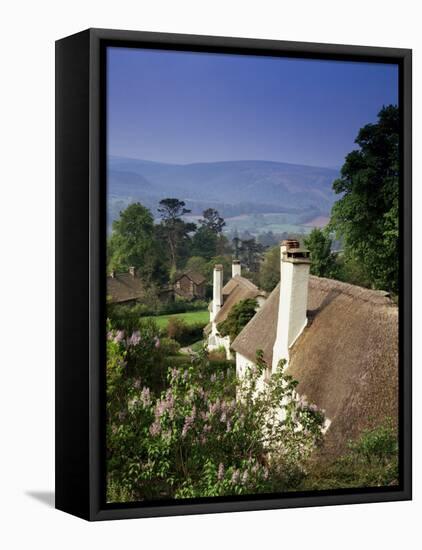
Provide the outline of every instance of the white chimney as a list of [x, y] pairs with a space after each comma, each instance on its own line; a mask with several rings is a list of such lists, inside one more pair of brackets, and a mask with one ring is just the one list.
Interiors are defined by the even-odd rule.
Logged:
[[212, 316], [211, 321], [213, 321], [221, 308], [223, 304], [223, 267], [220, 263], [214, 266], [213, 275], [213, 295], [212, 312]]
[[236, 276], [241, 276], [241, 264], [240, 260], [234, 259], [232, 262], [232, 278]]
[[309, 251], [299, 248], [299, 242], [294, 240], [282, 241], [280, 248], [280, 293], [276, 339], [273, 348], [273, 356], [272, 369], [274, 370], [281, 359], [289, 360], [289, 349], [300, 335], [307, 324], [307, 307], [310, 264]]

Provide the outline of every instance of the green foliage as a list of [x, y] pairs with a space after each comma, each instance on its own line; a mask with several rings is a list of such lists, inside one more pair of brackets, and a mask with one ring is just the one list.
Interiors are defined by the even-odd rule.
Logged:
[[238, 257], [247, 268], [252, 272], [258, 272], [259, 270], [261, 258], [264, 251], [264, 246], [260, 243], [253, 237], [245, 240], [240, 240], [240, 244], [235, 245], [235, 250], [237, 251]]
[[205, 259], [205, 260], [209, 260], [216, 255], [218, 238], [216, 233], [209, 228], [210, 227], [204, 225], [197, 230], [192, 239], [191, 248], [191, 253], [195, 256], [199, 256]]
[[212, 208], [209, 208], [203, 211], [203, 220], [199, 220], [199, 222], [203, 227], [208, 229], [213, 233], [219, 235], [222, 231], [224, 226], [226, 225], [224, 219], [220, 216], [218, 211]]
[[398, 293], [398, 232], [399, 214], [398, 210], [399, 196], [399, 145], [400, 119], [398, 107], [391, 105], [380, 110], [377, 123], [364, 126], [359, 132], [356, 142], [360, 148], [348, 154], [341, 171], [341, 177], [334, 182], [333, 187], [335, 192], [343, 196], [333, 206], [330, 225], [343, 240], [346, 258], [353, 258], [361, 264], [366, 277], [373, 287]]
[[162, 303], [158, 297], [155, 289], [152, 287], [145, 291], [142, 302], [131, 304], [107, 304], [107, 315], [113, 325], [122, 329], [128, 332], [130, 332], [138, 329], [141, 318], [157, 314], [167, 307], [167, 305]]
[[336, 256], [331, 252], [332, 240], [330, 239], [328, 231], [315, 228], [311, 232], [308, 237], [304, 239], [304, 244], [310, 250], [312, 263], [310, 268], [311, 274], [321, 277], [336, 278], [337, 274]]
[[388, 421], [386, 424], [364, 432], [358, 440], [350, 443], [348, 453], [329, 464], [319, 464], [310, 469], [309, 474], [303, 484], [303, 489], [324, 489], [387, 486], [397, 484], [399, 479], [398, 464], [398, 443], [397, 434]]
[[185, 322], [182, 318], [174, 317], [169, 319], [167, 326], [166, 331], [167, 336], [175, 340], [182, 346], [187, 346], [196, 342], [203, 336], [204, 323], [197, 323], [189, 324]]
[[158, 211], [162, 220], [159, 226], [157, 226], [157, 235], [166, 241], [170, 260], [171, 272], [176, 271], [182, 260], [186, 258], [190, 241], [189, 234], [196, 230], [196, 225], [192, 223], [186, 223], [182, 218], [185, 214], [190, 213], [189, 209], [185, 208], [185, 202], [175, 198], [166, 198], [160, 201]]
[[120, 217], [112, 223], [112, 234], [108, 242], [108, 270], [127, 271], [130, 267], [134, 266], [146, 283], [150, 281], [163, 282], [168, 277], [162, 260], [158, 251], [158, 245], [156, 239], [153, 218], [149, 210], [139, 203], [133, 203], [120, 213]]
[[232, 307], [226, 319], [222, 322], [218, 324], [217, 328], [220, 334], [223, 336], [229, 335], [232, 342], [240, 332], [253, 317], [255, 315], [258, 304], [256, 299], [246, 299], [240, 301]]
[[278, 245], [271, 248], [265, 252], [263, 261], [260, 268], [259, 279], [259, 286], [266, 291], [270, 292], [276, 287], [280, 280], [280, 246]]
[[[304, 464], [320, 440], [323, 416], [317, 409], [305, 406], [293, 399], [296, 382], [283, 373], [283, 363], [271, 376], [263, 389], [258, 391], [259, 382], [267, 368], [260, 355], [257, 360], [257, 367], [249, 370], [241, 380], [237, 379], [234, 368], [214, 370], [203, 352], [186, 368], [169, 368], [167, 375], [167, 386], [160, 394], [152, 392], [148, 386], [133, 381], [125, 386], [124, 397], [108, 405], [107, 443], [108, 501], [119, 501], [240, 495], [282, 491], [297, 484], [304, 475]], [[282, 401], [287, 403], [284, 416], [280, 417], [280, 406]], [[125, 361], [124, 357], [109, 357], [112, 362]], [[109, 400], [114, 398], [114, 392], [109, 392]]]
[[336, 260], [336, 278], [339, 280], [356, 285], [369, 288], [371, 287], [371, 282], [366, 271], [359, 260], [354, 256], [350, 255], [338, 254]]
[[[213, 269], [216, 264], [220, 264], [223, 266], [223, 270], [224, 284], [231, 278], [231, 266], [232, 260], [231, 255], [217, 255], [212, 258], [207, 264], [207, 270], [205, 274], [207, 280], [211, 283], [213, 276]], [[209, 286], [211, 289], [211, 284]]]
[[190, 271], [188, 270], [194, 271], [204, 276], [206, 276], [207, 272], [207, 261], [204, 257], [198, 256], [191, 256], [188, 260], [185, 267], [185, 271]]
[[107, 323], [107, 389], [110, 406], [121, 406], [121, 398], [125, 398], [128, 385], [139, 379], [154, 391], [161, 391], [164, 385], [167, 366], [166, 361], [168, 348], [162, 348], [160, 339], [159, 330], [155, 322], [149, 319], [139, 321], [137, 330], [130, 332], [115, 328], [109, 319]]

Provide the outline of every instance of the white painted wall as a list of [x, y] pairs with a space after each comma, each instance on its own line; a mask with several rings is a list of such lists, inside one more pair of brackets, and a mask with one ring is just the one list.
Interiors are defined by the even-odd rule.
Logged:
[[274, 370], [280, 360], [289, 358], [289, 349], [301, 333], [306, 326], [307, 322], [306, 312], [307, 308], [310, 263], [296, 263], [283, 258], [281, 262], [281, 279], [279, 307], [276, 338], [273, 349], [273, 361], [272, 368]]
[[241, 264], [236, 262], [233, 262], [232, 265], [232, 278], [236, 276], [241, 276]]
[[213, 297], [211, 315], [211, 321], [213, 321], [220, 310], [223, 304], [223, 270], [222, 266], [220, 267], [215, 267], [213, 271]]

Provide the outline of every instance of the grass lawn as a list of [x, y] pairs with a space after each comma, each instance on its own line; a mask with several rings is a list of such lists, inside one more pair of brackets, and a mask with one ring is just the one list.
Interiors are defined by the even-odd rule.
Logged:
[[168, 321], [172, 318], [179, 318], [184, 320], [188, 324], [192, 324], [201, 323], [205, 326], [209, 320], [209, 311], [207, 309], [182, 313], [168, 315], [164, 315], [151, 317], [157, 324], [160, 329], [167, 327]]

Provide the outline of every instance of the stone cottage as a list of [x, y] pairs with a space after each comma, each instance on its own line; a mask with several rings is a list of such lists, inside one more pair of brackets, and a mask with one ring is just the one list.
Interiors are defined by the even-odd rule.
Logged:
[[204, 276], [194, 271], [191, 270], [179, 275], [175, 280], [173, 286], [175, 295], [189, 300], [205, 298], [206, 286], [205, 287], [206, 280]]

